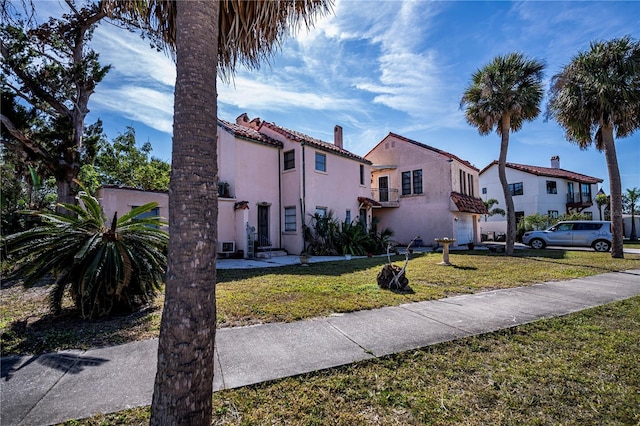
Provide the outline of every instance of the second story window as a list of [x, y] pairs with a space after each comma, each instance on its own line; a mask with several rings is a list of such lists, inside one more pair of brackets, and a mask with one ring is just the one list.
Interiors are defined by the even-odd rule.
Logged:
[[402, 172], [402, 195], [410, 195], [411, 193], [411, 172], [407, 171], [406, 172]]
[[423, 192], [422, 173], [422, 169], [418, 170], [414, 170], [413, 173], [413, 193], [416, 194], [422, 194]]
[[361, 164], [360, 167], [359, 172], [360, 170], [360, 185], [365, 185], [365, 170], [364, 165]]
[[549, 194], [557, 194], [557, 186], [556, 181], [546, 181], [546, 193]]
[[325, 172], [327, 171], [326, 166], [326, 154], [324, 154], [316, 152], [315, 155], [315, 170], [318, 171]]
[[422, 168], [417, 170], [401, 172], [402, 195], [421, 194], [423, 193]]
[[523, 195], [523, 184], [524, 183], [521, 182], [517, 183], [509, 184], [509, 189], [512, 196], [521, 195]]
[[284, 152], [284, 170], [288, 170], [296, 168], [295, 167], [295, 154], [294, 150], [292, 150]]

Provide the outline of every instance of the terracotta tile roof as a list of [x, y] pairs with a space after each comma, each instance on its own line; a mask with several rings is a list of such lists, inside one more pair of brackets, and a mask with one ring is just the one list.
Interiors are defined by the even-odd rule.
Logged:
[[[506, 163], [506, 167], [539, 176], [561, 178], [582, 183], [594, 184], [603, 182], [603, 179], [585, 175], [559, 168], [546, 167], [525, 165], [512, 163]], [[480, 174], [481, 174], [494, 165], [498, 165], [498, 161], [494, 161], [481, 170]]]
[[218, 119], [218, 125], [236, 136], [255, 141], [263, 144], [270, 145], [281, 148], [283, 146], [282, 142], [281, 142], [262, 134], [256, 130], [220, 119]]
[[407, 142], [417, 146], [440, 154], [457, 161], [461, 163], [474, 170], [478, 171], [479, 169], [473, 165], [469, 162], [460, 158], [455, 155], [439, 149], [405, 137], [394, 133], [390, 132], [388, 136], [392, 136], [396, 138]]
[[382, 204], [370, 198], [366, 197], [358, 197], [357, 199], [359, 203], [361, 203], [368, 207], [382, 207]]
[[468, 195], [461, 194], [456, 192], [451, 192], [451, 198], [454, 203], [460, 212], [472, 213], [481, 214], [488, 214], [486, 206], [482, 200]]
[[279, 133], [289, 139], [293, 141], [308, 145], [339, 155], [367, 164], [371, 164], [371, 162], [362, 157], [344, 149], [339, 147], [332, 143], [328, 143], [296, 131], [285, 128], [269, 122], [263, 121], [260, 126], [260, 127], [264, 126]]

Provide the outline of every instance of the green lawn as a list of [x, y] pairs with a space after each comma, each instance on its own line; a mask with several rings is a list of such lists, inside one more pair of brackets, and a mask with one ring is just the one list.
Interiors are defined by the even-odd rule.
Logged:
[[[546, 250], [517, 250], [515, 258], [479, 251], [453, 253], [450, 258], [454, 266], [446, 267], [438, 265], [442, 258], [441, 254], [414, 254], [409, 264], [407, 272], [412, 292], [401, 294], [379, 289], [376, 283], [376, 275], [386, 261], [386, 257], [363, 258], [346, 261], [314, 263], [307, 267], [295, 266], [275, 268], [218, 271], [217, 299], [219, 327], [281, 321], [292, 321], [335, 313], [397, 305], [413, 301], [428, 300], [491, 289], [513, 287], [551, 280], [561, 280], [614, 271], [640, 268], [640, 255], [626, 255], [625, 259], [613, 259], [606, 253]], [[78, 320], [69, 306], [59, 318], [47, 314], [46, 287], [38, 287], [25, 292], [18, 285], [0, 290], [2, 297], [0, 330], [2, 355], [21, 354], [34, 354], [64, 349], [83, 349], [95, 346], [116, 344], [157, 336], [163, 300], [162, 294], [155, 303], [142, 311], [128, 316], [90, 322]], [[397, 257], [399, 265], [403, 263], [404, 257]]]
[[[640, 296], [630, 299], [562, 317], [526, 325], [338, 368], [241, 388], [213, 393], [214, 425], [225, 425], [419, 425], [423, 424], [444, 425], [638, 425], [640, 418]], [[149, 406], [64, 424], [69, 425], [131, 425], [148, 423]]]

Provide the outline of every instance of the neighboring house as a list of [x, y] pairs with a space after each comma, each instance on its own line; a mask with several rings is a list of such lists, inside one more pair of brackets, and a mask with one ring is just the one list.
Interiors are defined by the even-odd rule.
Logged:
[[152, 202], [157, 202], [159, 205], [147, 214], [149, 216], [158, 216], [162, 217], [164, 221], [168, 221], [168, 193], [165, 191], [148, 191], [113, 185], [104, 185], [97, 190], [96, 197], [100, 203], [107, 218], [107, 224], [110, 225], [116, 212], [119, 218], [134, 208]]
[[[279, 161], [275, 166], [275, 170], [280, 170], [279, 178], [273, 182], [279, 182], [280, 223], [279, 246], [284, 248], [290, 253], [299, 253], [304, 249], [303, 232], [303, 225], [308, 224], [313, 214], [325, 215], [332, 211], [336, 220], [352, 222], [357, 219], [369, 225], [371, 220], [370, 185], [370, 161], [343, 149], [342, 127], [334, 126], [334, 143], [328, 143], [256, 118], [251, 121], [247, 115], [243, 114], [236, 120], [237, 124], [253, 129], [264, 135], [282, 143]], [[255, 182], [260, 186], [268, 186], [266, 179], [260, 179]], [[259, 157], [252, 157], [252, 166]], [[265, 161], [260, 157], [259, 162]]]
[[[218, 119], [218, 253], [241, 253], [248, 258], [257, 251], [281, 248], [296, 255], [304, 249], [303, 225], [309, 224], [310, 216], [316, 213], [324, 215], [333, 210], [335, 219], [351, 221], [358, 219], [371, 223], [370, 184], [370, 162], [344, 149], [342, 145], [342, 128], [336, 125], [334, 143], [328, 143], [256, 118], [251, 121], [245, 113], [233, 123]], [[168, 218], [168, 193], [157, 193], [110, 187], [103, 187], [100, 194], [105, 212], [111, 216], [115, 210], [128, 212], [132, 207], [151, 200], [160, 202], [159, 214]]]
[[401, 244], [406, 244], [419, 235], [424, 245], [435, 245], [434, 239], [444, 237], [455, 238], [457, 246], [480, 241], [479, 220], [486, 212], [486, 207], [478, 195], [479, 188], [478, 169], [468, 162], [459, 158], [452, 154], [393, 133], [390, 133], [364, 157], [372, 163], [372, 197], [376, 203], [374, 216], [379, 219], [379, 227], [390, 227], [394, 232], [394, 239]]
[[[581, 213], [598, 220], [598, 208], [595, 202], [595, 197], [598, 191], [597, 184], [602, 183], [601, 179], [566, 170], [560, 168], [560, 160], [559, 156], [552, 156], [551, 161], [551, 167], [534, 166], [510, 163], [506, 163], [506, 171], [507, 179], [513, 199], [517, 222], [526, 216], [537, 213], [555, 218], [566, 213]], [[493, 198], [499, 201], [498, 206], [506, 210], [502, 186], [498, 176], [498, 161], [493, 161], [480, 172], [481, 198], [486, 201]], [[485, 217], [482, 221], [482, 233], [486, 234], [497, 233], [506, 233], [506, 217], [495, 215], [491, 217]]]

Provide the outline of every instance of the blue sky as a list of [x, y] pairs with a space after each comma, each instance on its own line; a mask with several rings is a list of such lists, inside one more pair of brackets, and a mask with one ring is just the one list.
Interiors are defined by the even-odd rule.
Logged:
[[[580, 51], [588, 50], [590, 42], [629, 35], [640, 39], [640, 2], [560, 1], [533, 2], [427, 1], [375, 1], [337, 0], [332, 14], [319, 20], [313, 30], [300, 32], [286, 40], [277, 54], [257, 71], [239, 68], [231, 84], [218, 83], [218, 117], [231, 121], [243, 112], [326, 141], [332, 141], [334, 124], [343, 126], [345, 148], [363, 156], [391, 131], [447, 151], [469, 161], [480, 169], [498, 157], [499, 139], [497, 135], [480, 136], [475, 128], [468, 125], [459, 106], [461, 96], [473, 73], [497, 56], [516, 51], [546, 62], [545, 91], [551, 78]], [[94, 35], [93, 46], [100, 54], [101, 62], [113, 64], [113, 68], [91, 98], [88, 124], [100, 116], [110, 139], [125, 131], [126, 126], [134, 126], [139, 144], [149, 140], [154, 148], [153, 155], [170, 161], [175, 64], [164, 53], [154, 51], [137, 35], [110, 25], [102, 25]], [[511, 136], [508, 161], [549, 167], [551, 156], [560, 155], [562, 168], [604, 179], [604, 190], [608, 193], [608, 174], [603, 154], [592, 148], [584, 151], [565, 140], [563, 130], [554, 122], [544, 120], [546, 96], [541, 116]], [[640, 187], [640, 131], [632, 136], [616, 141], [623, 188]]]

